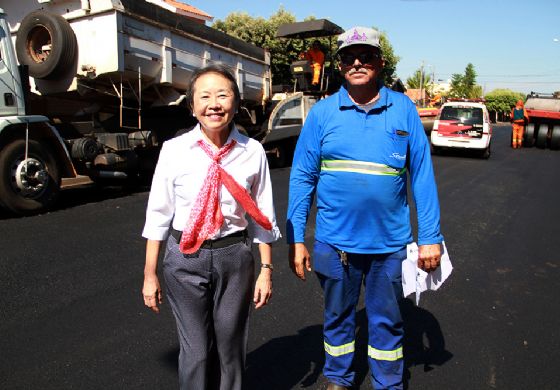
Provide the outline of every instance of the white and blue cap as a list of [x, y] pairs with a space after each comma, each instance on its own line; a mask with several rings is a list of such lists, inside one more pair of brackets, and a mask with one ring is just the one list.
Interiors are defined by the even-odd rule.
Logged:
[[360, 26], [356, 26], [349, 29], [343, 33], [338, 36], [337, 42], [338, 48], [337, 52], [339, 52], [343, 49], [350, 46], [355, 45], [368, 45], [373, 47], [380, 48], [380, 34], [377, 30], [365, 27]]

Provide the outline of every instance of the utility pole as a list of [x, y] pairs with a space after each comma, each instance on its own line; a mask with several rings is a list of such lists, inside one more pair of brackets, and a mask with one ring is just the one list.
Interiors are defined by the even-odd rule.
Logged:
[[422, 61], [420, 75], [420, 97], [421, 107], [424, 107], [424, 96], [423, 91], [424, 73], [424, 61]]

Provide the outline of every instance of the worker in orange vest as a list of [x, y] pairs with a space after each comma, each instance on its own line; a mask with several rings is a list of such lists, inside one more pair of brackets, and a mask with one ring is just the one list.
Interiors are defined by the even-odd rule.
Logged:
[[511, 111], [510, 117], [511, 119], [513, 129], [512, 142], [512, 149], [521, 148], [523, 139], [525, 125], [528, 123], [529, 119], [528, 115], [526, 111], [522, 100], [518, 100], [515, 107]]
[[319, 85], [321, 72], [324, 62], [325, 56], [321, 49], [321, 45], [319, 41], [315, 40], [310, 48], [304, 53], [302, 53], [301, 57], [306, 59], [310, 64], [313, 70], [312, 86], [316, 86]]

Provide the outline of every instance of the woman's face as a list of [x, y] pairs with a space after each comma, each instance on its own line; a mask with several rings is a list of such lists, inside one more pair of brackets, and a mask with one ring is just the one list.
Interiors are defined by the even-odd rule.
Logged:
[[216, 133], [226, 131], [235, 114], [236, 104], [235, 99], [235, 95], [229, 80], [223, 76], [217, 73], [206, 73], [197, 79], [193, 87], [193, 112], [205, 132]]

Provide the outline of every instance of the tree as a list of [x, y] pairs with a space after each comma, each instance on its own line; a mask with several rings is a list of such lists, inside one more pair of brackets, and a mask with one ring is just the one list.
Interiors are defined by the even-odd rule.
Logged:
[[385, 84], [389, 86], [394, 82], [396, 78], [395, 73], [397, 65], [401, 58], [395, 54], [392, 46], [390, 43], [386, 33], [382, 31], [375, 27], [372, 27], [380, 32], [380, 47], [383, 54], [384, 63], [384, 67], [381, 76]]
[[279, 25], [286, 23], [292, 23], [296, 20], [294, 15], [280, 7], [280, 9], [267, 20], [262, 17], [254, 18], [244, 12], [235, 12], [230, 14], [223, 20], [216, 20], [212, 27], [250, 43], [263, 48], [269, 51], [271, 56], [271, 67], [273, 82], [275, 84], [287, 84], [291, 83], [291, 77], [289, 66], [290, 62], [290, 58], [296, 58], [303, 48], [303, 43], [298, 40], [289, 40], [285, 42], [275, 37]]
[[464, 74], [453, 74], [451, 79], [449, 97], [473, 99], [474, 98], [481, 98], [483, 89], [476, 84], [476, 72], [473, 65], [470, 63], [466, 66]]
[[476, 80], [477, 75], [474, 69], [474, 67], [470, 62], [466, 67], [462, 82], [464, 88], [469, 98], [481, 97], [481, 95], [476, 96], [472, 96], [475, 92]]
[[507, 116], [518, 100], [525, 100], [525, 94], [518, 92], [514, 92], [510, 90], [506, 89], [496, 89], [489, 93], [485, 97], [485, 103], [487, 107], [490, 112], [499, 114], [503, 117]]
[[414, 89], [419, 89], [421, 88], [426, 89], [427, 85], [431, 84], [432, 81], [430, 75], [424, 73], [422, 77], [422, 70], [418, 69], [411, 77], [407, 78], [406, 82], [407, 88]]
[[[282, 7], [267, 20], [261, 17], [254, 18], [244, 12], [235, 12], [230, 14], [223, 20], [216, 20], [212, 27], [269, 51], [271, 56], [271, 67], [273, 84], [293, 84], [293, 79], [290, 69], [290, 64], [302, 52], [307, 49], [303, 40], [297, 39], [286, 39], [276, 38], [276, 33], [280, 24], [293, 23], [297, 20], [294, 15]], [[380, 44], [385, 62], [382, 77], [386, 85], [390, 85], [394, 82], [396, 66], [400, 58], [395, 55], [392, 47], [385, 33], [381, 32]], [[324, 48], [329, 48], [334, 55], [336, 51], [336, 39], [318, 38]], [[325, 66], [331, 65], [327, 55]], [[316, 19], [312, 16], [304, 19], [305, 21]]]

